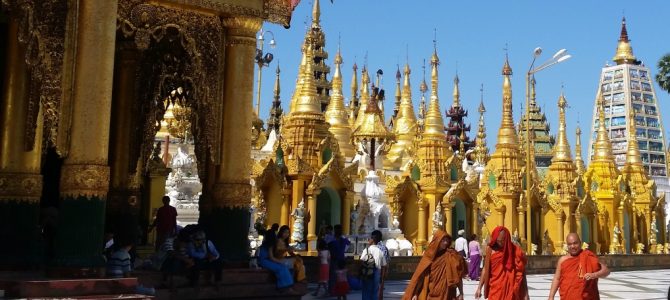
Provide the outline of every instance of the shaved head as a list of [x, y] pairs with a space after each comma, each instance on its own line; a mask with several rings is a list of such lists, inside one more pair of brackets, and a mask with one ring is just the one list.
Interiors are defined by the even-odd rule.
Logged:
[[580, 254], [582, 249], [581, 248], [581, 241], [579, 235], [576, 233], [569, 233], [566, 238], [566, 243], [568, 247], [568, 252], [571, 256], [575, 256]]

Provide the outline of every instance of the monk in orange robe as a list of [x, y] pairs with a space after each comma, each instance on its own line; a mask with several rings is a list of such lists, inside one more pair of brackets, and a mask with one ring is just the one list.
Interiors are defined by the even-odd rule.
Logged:
[[568, 255], [563, 256], [558, 260], [555, 274], [552, 283], [548, 299], [553, 300], [557, 290], [560, 290], [560, 299], [574, 300], [600, 300], [597, 283], [599, 278], [603, 278], [608, 276], [610, 272], [606, 265], [599, 261], [598, 257], [592, 252], [588, 250], [582, 250], [581, 246], [582, 242], [576, 233], [571, 233], [566, 237], [566, 241], [568, 248]]
[[402, 298], [404, 300], [416, 300], [421, 299], [434, 300], [463, 300], [463, 284], [462, 279], [467, 273], [467, 266], [463, 257], [451, 247], [452, 237], [442, 230], [437, 230], [417, 267], [405, 292]]
[[525, 284], [525, 273], [526, 257], [522, 250], [517, 246], [512, 243], [510, 234], [508, 229], [502, 226], [498, 226], [493, 231], [486, 256], [483, 270], [479, 284], [474, 297], [478, 299], [482, 296], [482, 287], [484, 287], [484, 297], [489, 299], [500, 300], [523, 300], [528, 298], [527, 287]]

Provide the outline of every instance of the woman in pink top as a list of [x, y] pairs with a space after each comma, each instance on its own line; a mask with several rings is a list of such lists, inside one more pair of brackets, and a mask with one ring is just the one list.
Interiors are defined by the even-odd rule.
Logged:
[[480, 268], [481, 258], [480, 249], [480, 245], [477, 239], [477, 235], [475, 234], [470, 236], [469, 249], [470, 258], [469, 265], [469, 278], [472, 280], [479, 280], [480, 276]]

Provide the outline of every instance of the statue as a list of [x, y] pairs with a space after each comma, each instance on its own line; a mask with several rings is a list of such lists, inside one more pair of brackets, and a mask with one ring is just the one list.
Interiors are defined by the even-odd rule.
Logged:
[[538, 247], [536, 244], [532, 243], [531, 246], [532, 244], [531, 249], [532, 247], [531, 252], [530, 256], [531, 255], [537, 255], [537, 251]]
[[355, 204], [350, 216], [350, 234], [356, 234], [357, 232], [357, 227], [356, 225], [358, 220], [359, 214], [359, 204]]
[[520, 241], [519, 232], [518, 234], [518, 229], [519, 228], [515, 229], [512, 235], [512, 241], [518, 245], [521, 245]]
[[549, 235], [548, 230], [545, 230], [542, 240], [542, 255], [552, 255], [550, 238]]
[[435, 232], [439, 229], [443, 229], [444, 227], [444, 215], [442, 210], [442, 206], [440, 202], [438, 202], [436, 206], [436, 208], [432, 218], [432, 230], [433, 234]]
[[612, 241], [610, 244], [610, 250], [609, 254], [620, 254], [620, 249], [619, 236], [621, 232], [621, 231], [619, 227], [618, 222], [616, 222], [613, 229], [613, 234]]
[[651, 220], [649, 238], [649, 244], [652, 245], [656, 245], [657, 242], [658, 230], [656, 222], [656, 218], [655, 215], [653, 215]]
[[298, 250], [304, 250], [303, 235], [304, 237], [304, 226], [305, 208], [304, 197], [299, 203], [297, 208], [294, 209], [291, 215], [294, 219], [293, 227], [293, 231], [291, 237], [294, 243], [294, 248]]
[[583, 251], [584, 250], [587, 250], [589, 248], [589, 244], [585, 242], [583, 242], [581, 247]]
[[663, 244], [658, 244], [656, 245], [655, 254], [662, 254], [666, 253], [663, 251], [665, 250]]
[[670, 254], [670, 243], [665, 243], [664, 249], [663, 253], [666, 254]]
[[638, 241], [636, 249], [635, 254], [643, 254], [644, 249], [645, 247], [643, 243], [639, 243]]

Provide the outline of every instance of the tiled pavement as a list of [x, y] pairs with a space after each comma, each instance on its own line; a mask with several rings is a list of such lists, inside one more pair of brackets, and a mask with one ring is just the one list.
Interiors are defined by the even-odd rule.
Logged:
[[[663, 270], [636, 271], [620, 272], [612, 272], [608, 278], [599, 280], [600, 299], [628, 299], [663, 300], [668, 299], [668, 290], [670, 283], [670, 269]], [[549, 292], [552, 275], [528, 275], [528, 280], [530, 299], [547, 299]], [[386, 283], [386, 287], [384, 295], [384, 299], [400, 299], [406, 286], [408, 281], [392, 281]], [[478, 281], [465, 281], [464, 289], [465, 291], [465, 299], [474, 299], [474, 293], [477, 287]], [[335, 299], [337, 298], [315, 297], [311, 295], [316, 286], [310, 284], [310, 293], [302, 298], [303, 300], [312, 299]], [[360, 291], [352, 291], [348, 296], [348, 300], [361, 298]], [[559, 299], [558, 294], [555, 299]]]

